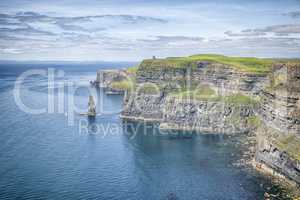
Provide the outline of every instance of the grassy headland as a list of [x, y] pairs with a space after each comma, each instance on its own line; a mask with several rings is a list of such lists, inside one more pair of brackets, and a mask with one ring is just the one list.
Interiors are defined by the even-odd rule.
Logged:
[[167, 68], [180, 69], [190, 67], [194, 68], [197, 67], [197, 62], [203, 61], [212, 62], [223, 64], [230, 66], [240, 71], [249, 73], [253, 73], [257, 74], [269, 72], [274, 61], [270, 59], [262, 59], [251, 57], [229, 57], [221, 55], [213, 54], [197, 54], [199, 55], [194, 55], [186, 57], [170, 57], [163, 59], [147, 59], [142, 62], [139, 67], [140, 69], [149, 70], [160, 68], [163, 69]]

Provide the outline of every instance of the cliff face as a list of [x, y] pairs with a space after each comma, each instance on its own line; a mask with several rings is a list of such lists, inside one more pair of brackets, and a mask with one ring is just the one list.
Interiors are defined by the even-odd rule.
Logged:
[[286, 135], [286, 134], [273, 129], [263, 124], [257, 131], [257, 146], [255, 156], [255, 160], [259, 163], [264, 164], [271, 168], [276, 172], [280, 173], [300, 184], [300, 140], [294, 135]]
[[270, 74], [271, 84], [263, 90], [261, 92], [261, 108], [259, 111], [260, 116], [264, 122], [274, 129], [278, 130], [283, 133], [288, 134], [286, 133], [296, 134], [300, 137], [300, 65], [292, 64], [284, 64], [280, 65], [276, 65], [272, 74]]
[[233, 106], [232, 104], [221, 101], [205, 101], [183, 100], [179, 99], [172, 97], [174, 98], [168, 98], [165, 104], [163, 116], [163, 123], [160, 128], [181, 129], [182, 126], [186, 130], [195, 130], [199, 132], [214, 133], [234, 134], [241, 133], [246, 133], [250, 131], [251, 127], [249, 124], [248, 119], [255, 116], [251, 105], [247, 105], [239, 106]]
[[97, 75], [95, 83], [96, 83], [101, 87], [105, 88], [110, 87], [111, 83], [114, 81], [120, 81], [124, 79], [126, 77], [125, 70], [102, 70], [97, 72]]
[[175, 97], [165, 97], [161, 95], [152, 95], [142, 94], [136, 95], [129, 95], [125, 101], [125, 106], [122, 113], [123, 118], [138, 120], [160, 122], [160, 129], [183, 130], [187, 130], [196, 131], [204, 133], [211, 133], [216, 134], [220, 133], [225, 134], [229, 134], [246, 133], [252, 130], [253, 126], [251, 121], [254, 117], [253, 107], [250, 105], [235, 106], [229, 103], [221, 101], [202, 101], [183, 99], [179, 99]]
[[[148, 83], [155, 85], [160, 91], [153, 95], [141, 92], [134, 92], [127, 96], [125, 103], [126, 106], [122, 114], [125, 117], [133, 116], [137, 118], [154, 119], [169, 123], [185, 124], [189, 121], [190, 124], [201, 124], [204, 126], [209, 125], [213, 132], [219, 125], [227, 129], [234, 126], [232, 118], [228, 113], [233, 114], [236, 118], [240, 118], [239, 123], [242, 125], [244, 119], [258, 113], [260, 118], [264, 123], [273, 128], [282, 132], [291, 133], [299, 135], [300, 126], [299, 87], [299, 64], [274, 64], [270, 74], [262, 73], [249, 73], [238, 70], [229, 65], [205, 61], [194, 62], [194, 67], [188, 66], [184, 68], [168, 67], [158, 67], [154, 65], [141, 65], [137, 73], [136, 79], [137, 85], [142, 85]], [[171, 96], [174, 91], [191, 90], [191, 88], [197, 88], [203, 86], [211, 88], [215, 92], [215, 96], [221, 97], [238, 93], [260, 99], [260, 107], [247, 105], [237, 105], [212, 98], [205, 98], [200, 100], [191, 96], [192, 101], [188, 101], [184, 98], [175, 98]], [[242, 110], [248, 110], [245, 115]]]
[[91, 83], [95, 86], [100, 87], [105, 89], [106, 94], [123, 94], [126, 88], [123, 88], [124, 82], [128, 82], [126, 81], [131, 78], [131, 75], [125, 70], [121, 69], [119, 69], [114, 70], [102, 70], [97, 72], [97, 76], [95, 81]]
[[206, 84], [210, 85], [216, 89], [218, 93], [223, 94], [234, 93], [239, 92], [247, 94], [258, 94], [261, 89], [267, 84], [269, 80], [266, 74], [256, 74], [243, 72], [236, 70], [231, 66], [214, 62], [203, 61], [195, 62], [196, 67], [178, 68], [163, 68], [153, 67], [148, 69], [145, 67], [139, 70], [137, 74], [137, 82], [140, 83], [151, 82], [151, 83], [167, 85], [173, 89], [178, 88], [189, 86], [196, 86], [200, 84]]
[[259, 110], [259, 115], [263, 123], [263, 125], [258, 129], [257, 134], [258, 140], [257, 151], [255, 157], [256, 161], [263, 163], [277, 171], [287, 176], [300, 184], [300, 64], [283, 64], [281, 65], [276, 65], [272, 74], [270, 74], [271, 83], [272, 84], [261, 92], [261, 106]]
[[[233, 134], [240, 133], [247, 133], [252, 129], [250, 121], [254, 119], [254, 105], [245, 103], [240, 105], [233, 102], [228, 102], [221, 98], [229, 94], [229, 96], [237, 93], [254, 95], [257, 94], [268, 80], [266, 74], [255, 75], [235, 70], [230, 66], [213, 62], [196, 62], [194, 67], [179, 68], [169, 67], [168, 68], [152, 66], [143, 66], [139, 68], [136, 78], [137, 86], [150, 83], [160, 90], [154, 94], [149, 94], [141, 92], [127, 93], [124, 103], [124, 109], [122, 113], [122, 118], [150, 121], [157, 121], [161, 123], [160, 128], [165, 129], [192, 130], [201, 132]], [[182, 98], [179, 96], [173, 95], [174, 91], [185, 91], [196, 90], [203, 87], [210, 90], [213, 94], [209, 99], [206, 93], [203, 98], [199, 99], [191, 94], [190, 98]]]
[[241, 72], [232, 68], [231, 66], [217, 63], [205, 62], [199, 62], [197, 68], [193, 71], [192, 76], [192, 80], [197, 83], [206, 83], [214, 85], [217, 88], [219, 92], [224, 94], [229, 93], [234, 93], [238, 92], [246, 94], [257, 94], [261, 89], [268, 81], [266, 74], [256, 74]]
[[126, 94], [124, 98], [124, 106], [122, 112], [122, 117], [128, 119], [147, 121], [161, 121], [163, 117], [163, 112], [166, 100], [162, 95], [153, 95], [130, 93], [131, 94], [127, 93]]
[[300, 124], [299, 111], [300, 113], [299, 106], [299, 97], [286, 94], [286, 91], [279, 92], [273, 91], [265, 91], [265, 90], [261, 92], [261, 106], [259, 112], [261, 119], [271, 127], [284, 133], [291, 133], [296, 134], [300, 137]]

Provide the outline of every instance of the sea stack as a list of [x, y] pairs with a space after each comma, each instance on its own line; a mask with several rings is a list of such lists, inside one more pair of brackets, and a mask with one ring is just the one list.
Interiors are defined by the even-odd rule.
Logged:
[[91, 95], [89, 96], [88, 109], [88, 114], [87, 112], [88, 116], [96, 116], [96, 107], [93, 96]]

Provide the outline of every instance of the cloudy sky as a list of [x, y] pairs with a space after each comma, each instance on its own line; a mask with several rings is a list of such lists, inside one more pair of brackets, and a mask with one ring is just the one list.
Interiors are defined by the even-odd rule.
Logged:
[[174, 56], [181, 56], [200, 53], [216, 53], [237, 56], [282, 57], [300, 57], [300, 0], [222, 0], [217, 1], [207, 0], [184, 1], [174, 0], [153, 0], [149, 1], [143, 0], [56, 0], [0, 0], [0, 60], [65, 60], [88, 61], [100, 60], [113, 61], [135, 61], [155, 55], [159, 57]]

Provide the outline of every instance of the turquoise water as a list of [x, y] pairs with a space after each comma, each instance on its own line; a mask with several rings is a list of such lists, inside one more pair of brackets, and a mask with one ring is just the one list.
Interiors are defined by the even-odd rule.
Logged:
[[[74, 114], [73, 125], [69, 125], [70, 114], [65, 107], [64, 112], [58, 112], [58, 103], [54, 104], [55, 112], [34, 115], [23, 112], [16, 104], [13, 94], [14, 81], [21, 72], [31, 68], [46, 69], [53, 66], [56, 70], [64, 70], [65, 76], [56, 81], [60, 83], [66, 80], [82, 87], [75, 92], [74, 102], [79, 108], [86, 109], [89, 80], [94, 79], [96, 70], [102, 68], [129, 65], [121, 63], [101, 63], [99, 64], [36, 64], [32, 65], [16, 64], [1, 64], [0, 69], [0, 180], [0, 199], [131, 199], [206, 199], [219, 200], [262, 199], [266, 187], [271, 185], [258, 175], [233, 166], [240, 152], [230, 138], [213, 135], [200, 135], [189, 138], [181, 139], [159, 135], [155, 127], [130, 124], [124, 125], [118, 116], [121, 109], [122, 96], [104, 95], [101, 90], [93, 89], [94, 94], [102, 97], [100, 108], [107, 114], [98, 115], [94, 120], [82, 115]], [[21, 94], [22, 101], [33, 108], [42, 108], [47, 106], [48, 91], [47, 86], [47, 77], [33, 76], [25, 80]], [[68, 87], [63, 86], [63, 90], [59, 90], [59, 86], [55, 85], [54, 98], [56, 102], [59, 94], [63, 93], [66, 100], [70, 92]], [[89, 128], [80, 129], [79, 124]]]

